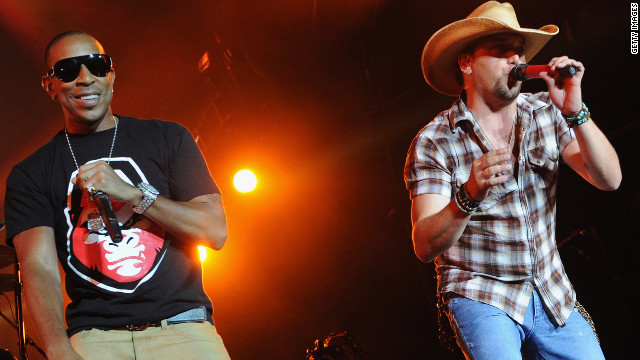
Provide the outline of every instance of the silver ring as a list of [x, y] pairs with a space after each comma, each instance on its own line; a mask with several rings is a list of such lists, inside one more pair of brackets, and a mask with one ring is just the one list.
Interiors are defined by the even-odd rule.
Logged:
[[92, 185], [91, 185], [87, 187], [87, 190], [90, 192], [88, 193], [95, 194], [96, 190], [94, 186]]

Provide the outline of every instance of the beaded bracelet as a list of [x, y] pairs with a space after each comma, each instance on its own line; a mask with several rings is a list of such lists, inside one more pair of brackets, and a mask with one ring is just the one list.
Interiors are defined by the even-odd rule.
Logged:
[[565, 117], [565, 119], [569, 128], [573, 128], [574, 126], [582, 124], [586, 122], [590, 117], [590, 113], [587, 107], [583, 102], [582, 106], [580, 111], [575, 116], [571, 116]]
[[466, 184], [467, 183], [463, 184], [455, 195], [455, 199], [456, 203], [461, 210], [467, 214], [471, 214], [475, 212], [480, 206], [481, 202], [471, 200], [470, 196], [466, 188]]

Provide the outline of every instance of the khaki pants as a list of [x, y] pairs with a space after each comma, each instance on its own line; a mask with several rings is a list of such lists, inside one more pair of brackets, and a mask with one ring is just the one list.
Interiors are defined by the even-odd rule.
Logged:
[[114, 330], [105, 331], [96, 329], [88, 330], [74, 334], [70, 339], [73, 348], [86, 360], [184, 360], [195, 359], [230, 360], [221, 338], [212, 324], [208, 322], [198, 323], [189, 323], [166, 325], [166, 321], [163, 321], [163, 325], [159, 327], [150, 327], [142, 331]]

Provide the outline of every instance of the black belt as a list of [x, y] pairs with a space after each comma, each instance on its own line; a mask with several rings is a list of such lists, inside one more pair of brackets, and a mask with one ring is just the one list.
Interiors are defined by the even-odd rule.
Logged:
[[207, 314], [205, 306], [200, 306], [175, 315], [164, 320], [133, 325], [128, 325], [121, 327], [115, 328], [114, 330], [142, 331], [150, 327], [158, 327], [162, 326], [162, 322], [166, 320], [166, 324], [173, 324], [195, 322], [203, 322], [207, 320]]

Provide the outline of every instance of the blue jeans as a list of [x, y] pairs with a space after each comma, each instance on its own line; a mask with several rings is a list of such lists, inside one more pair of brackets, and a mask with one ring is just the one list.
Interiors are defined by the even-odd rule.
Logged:
[[575, 309], [568, 318], [566, 326], [562, 327], [556, 326], [548, 317], [540, 300], [538, 292], [534, 291], [526, 311], [524, 323], [520, 325], [501, 310], [493, 306], [461, 297], [456, 297], [449, 300], [449, 310], [448, 314], [451, 325], [457, 336], [457, 342], [467, 359], [479, 360], [522, 359], [532, 360], [545, 359], [580, 360], [605, 359], [602, 351], [591, 327], [580, 313]]

